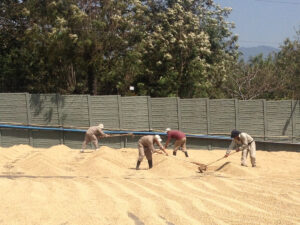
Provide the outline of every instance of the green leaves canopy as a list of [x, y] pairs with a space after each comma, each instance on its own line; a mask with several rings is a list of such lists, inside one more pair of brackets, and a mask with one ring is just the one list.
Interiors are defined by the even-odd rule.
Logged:
[[233, 24], [226, 22], [226, 18], [230, 12], [229, 8], [222, 8], [209, 0], [186, 0], [154, 1], [120, 0], [116, 1], [72, 0], [61, 1], [41, 0], [11, 1], [5, 0], [0, 3], [1, 35], [0, 34], [1, 52], [0, 59], [1, 91], [14, 91], [76, 93], [105, 94], [130, 94], [129, 85], [135, 85], [137, 95], [195, 97], [223, 97], [221, 86], [228, 76], [230, 65], [236, 61], [237, 49], [235, 43], [237, 39], [232, 33]]

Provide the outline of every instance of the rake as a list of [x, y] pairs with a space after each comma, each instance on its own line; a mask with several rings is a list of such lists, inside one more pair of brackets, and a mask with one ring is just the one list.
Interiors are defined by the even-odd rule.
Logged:
[[[209, 166], [225, 158], [227, 158], [223, 156], [223, 157], [220, 158], [216, 160], [205, 165], [206, 164], [199, 165], [199, 168], [198, 168], [201, 173], [203, 173], [203, 171], [206, 171], [208, 166]], [[236, 150], [235, 152], [231, 152], [228, 156], [232, 155], [238, 152]]]

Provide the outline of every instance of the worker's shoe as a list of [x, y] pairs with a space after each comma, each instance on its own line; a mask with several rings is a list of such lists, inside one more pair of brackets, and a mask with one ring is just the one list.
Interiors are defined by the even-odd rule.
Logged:
[[82, 149], [81, 148], [80, 153], [83, 153], [85, 151]]
[[151, 169], [153, 167], [152, 160], [148, 160], [149, 169]]
[[248, 167], [246, 164], [241, 164], [241, 166]]
[[188, 155], [188, 152], [184, 152], [186, 157], [190, 157]]
[[173, 151], [173, 156], [176, 156], [176, 151]]
[[252, 167], [256, 167], [256, 165], [252, 165]]
[[139, 161], [137, 161], [136, 170], [139, 170], [139, 167], [141, 162]]

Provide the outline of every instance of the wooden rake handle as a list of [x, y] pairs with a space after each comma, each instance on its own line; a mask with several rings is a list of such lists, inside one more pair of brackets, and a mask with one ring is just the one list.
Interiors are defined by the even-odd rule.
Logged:
[[126, 134], [122, 134], [110, 135], [107, 137], [99, 137], [102, 138], [107, 138], [116, 137], [129, 136], [133, 137], [136, 136], [132, 133], [128, 133]]
[[[223, 157], [216, 160], [208, 164], [205, 165], [208, 166], [209, 166], [225, 158], [228, 158], [224, 156]], [[234, 154], [237, 153], [236, 151], [231, 153], [230, 152], [229, 156]]]

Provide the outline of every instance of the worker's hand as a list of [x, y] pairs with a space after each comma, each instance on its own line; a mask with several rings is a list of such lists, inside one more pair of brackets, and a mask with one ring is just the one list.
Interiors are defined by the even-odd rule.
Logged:
[[168, 156], [168, 153], [166, 151], [165, 155]]
[[153, 153], [162, 154], [164, 154], [160, 151], [162, 150], [156, 150], [156, 148], [153, 152]]
[[227, 158], [229, 155], [227, 152], [224, 157], [225, 158]]

